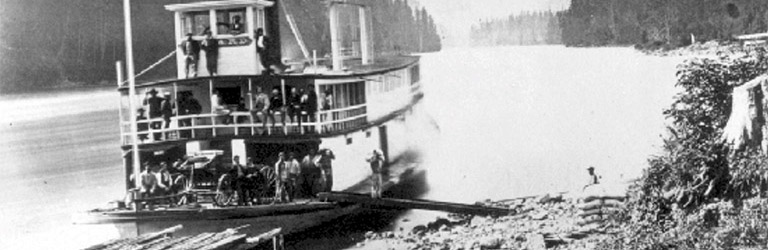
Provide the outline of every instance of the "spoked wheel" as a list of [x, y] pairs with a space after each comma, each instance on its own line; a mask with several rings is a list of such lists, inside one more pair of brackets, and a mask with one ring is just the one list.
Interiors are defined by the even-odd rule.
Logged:
[[260, 192], [262, 197], [274, 197], [275, 186], [277, 181], [277, 176], [273, 168], [265, 167], [260, 171], [261, 173], [262, 182], [260, 186], [261, 192]]
[[216, 194], [214, 198], [214, 204], [218, 206], [229, 206], [232, 202], [236, 200], [236, 192], [234, 192], [232, 184], [232, 178], [229, 174], [225, 174], [220, 177], [217, 185]]

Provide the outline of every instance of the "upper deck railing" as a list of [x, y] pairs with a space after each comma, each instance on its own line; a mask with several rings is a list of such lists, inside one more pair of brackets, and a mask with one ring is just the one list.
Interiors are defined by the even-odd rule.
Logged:
[[[254, 112], [246, 111], [235, 111], [227, 114], [213, 113], [178, 116], [171, 117], [166, 129], [166, 123], [162, 117], [141, 120], [137, 121], [139, 144], [153, 143], [170, 141], [212, 139], [217, 137], [228, 136], [252, 138], [275, 136], [318, 135], [335, 133], [360, 127], [368, 123], [367, 114], [367, 106], [363, 104], [337, 109], [318, 111], [313, 117], [304, 112], [297, 118], [291, 119], [283, 112], [275, 112], [271, 114], [267, 114], [261, 111]], [[130, 133], [130, 122], [122, 122], [122, 136], [123, 146], [132, 144]]]

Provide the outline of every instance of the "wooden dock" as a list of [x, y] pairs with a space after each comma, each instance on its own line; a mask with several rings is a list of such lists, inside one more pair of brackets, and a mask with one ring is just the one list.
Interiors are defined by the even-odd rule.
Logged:
[[241, 250], [252, 249], [271, 240], [276, 237], [280, 237], [281, 229], [278, 228], [254, 237], [248, 237], [247, 235], [238, 233], [238, 230], [250, 226], [247, 225], [236, 228], [232, 228], [216, 233], [203, 233], [198, 235], [173, 238], [172, 234], [182, 228], [181, 224], [158, 232], [147, 234], [136, 237], [111, 240], [85, 249], [86, 250], [175, 250], [179, 249], [188, 250], [196, 249], [199, 250], [212, 250], [235, 249]]
[[417, 199], [380, 198], [372, 198], [368, 195], [362, 194], [342, 192], [327, 192], [318, 194], [320, 199], [333, 202], [342, 203], [349, 203], [360, 204], [367, 208], [382, 209], [416, 209], [440, 211], [463, 214], [482, 215], [496, 215], [498, 216], [515, 214], [514, 210], [506, 208], [494, 207], [456, 203]]

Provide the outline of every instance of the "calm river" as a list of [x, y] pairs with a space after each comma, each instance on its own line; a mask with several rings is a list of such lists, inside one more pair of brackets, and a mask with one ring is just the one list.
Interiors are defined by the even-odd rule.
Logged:
[[[578, 49], [555, 46], [529, 47], [453, 48], [423, 56], [421, 66], [425, 96], [423, 107], [439, 129], [440, 136], [434, 140], [421, 142], [423, 176], [389, 195], [407, 195], [411, 189], [418, 189], [421, 198], [461, 202], [507, 198], [573, 189], [586, 181], [586, 167], [594, 165], [605, 182], [620, 182], [639, 176], [648, 156], [659, 151], [664, 124], [662, 109], [669, 105], [674, 92], [675, 71], [680, 59], [646, 56], [627, 48], [600, 48]], [[71, 224], [71, 215], [75, 212], [105, 205], [109, 201], [121, 198], [124, 193], [118, 133], [118, 95], [114, 89], [94, 90], [0, 96], [0, 156], [3, 160], [0, 179], [0, 248], [55, 249], [84, 247], [116, 236], [112, 230], [85, 231]], [[308, 233], [287, 238], [294, 249], [316, 248], [319, 244], [331, 249], [352, 247], [366, 230], [406, 228], [441, 214], [428, 212], [403, 211], [390, 213], [364, 213], [337, 222], [326, 233]], [[357, 223], [364, 217], [368, 223]]]

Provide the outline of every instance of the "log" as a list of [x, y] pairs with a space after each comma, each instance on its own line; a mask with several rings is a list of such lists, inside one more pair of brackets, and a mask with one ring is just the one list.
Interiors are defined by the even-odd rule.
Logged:
[[440, 211], [463, 214], [486, 215], [510, 215], [515, 213], [515, 210], [504, 208], [492, 207], [455, 203], [428, 200], [414, 199], [380, 198], [372, 198], [366, 195], [342, 192], [328, 192], [319, 194], [320, 199], [344, 203], [348, 203], [363, 204], [373, 208], [394, 209], [419, 209]]
[[220, 240], [214, 243], [204, 246], [201, 248], [198, 249], [200, 250], [217, 250], [230, 249], [241, 244], [246, 242], [246, 239], [247, 235], [243, 234], [237, 234], [239, 235], [234, 235]]
[[282, 229], [281, 228], [278, 228], [274, 229], [254, 237], [251, 237], [247, 238], [245, 243], [241, 245], [234, 249], [241, 250], [246, 250], [254, 248], [260, 245], [269, 241], [273, 238], [281, 233]]

